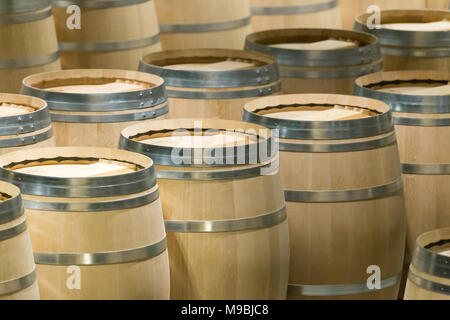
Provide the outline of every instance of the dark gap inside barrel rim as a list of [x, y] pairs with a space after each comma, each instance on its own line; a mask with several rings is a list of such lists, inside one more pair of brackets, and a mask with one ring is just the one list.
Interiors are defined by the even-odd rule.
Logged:
[[[276, 111], [274, 112], [283, 111], [296, 111], [294, 110], [286, 110], [284, 109], [294, 108], [307, 107], [314, 108], [319, 107], [328, 108], [332, 108], [336, 106], [343, 107], [348, 107], [355, 108], [372, 112], [379, 115], [384, 113], [377, 110], [366, 107], [350, 105], [351, 104], [342, 104], [336, 103], [332, 104], [318, 103], [311, 103], [307, 104], [297, 104], [285, 105], [269, 106], [257, 109], [252, 112], [263, 115], [273, 113], [269, 111]], [[287, 118], [282, 120], [288, 120]], [[359, 118], [355, 120], [360, 120]]]

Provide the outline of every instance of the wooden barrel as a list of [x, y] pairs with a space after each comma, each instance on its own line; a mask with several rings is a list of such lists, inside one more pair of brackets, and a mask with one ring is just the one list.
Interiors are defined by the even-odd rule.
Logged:
[[450, 8], [450, 1], [448, 0], [427, 0], [427, 8], [433, 9], [446, 10], [446, 9], [449, 10]]
[[410, 267], [404, 300], [450, 300], [450, 228], [445, 228], [425, 233], [418, 238], [414, 255], [413, 261]]
[[47, 148], [13, 152], [2, 156], [2, 166], [0, 170], [0, 179], [10, 181], [21, 188], [30, 231], [42, 299], [84, 299], [88, 300], [107, 299], [169, 299], [169, 270], [165, 231], [157, 184], [152, 159], [135, 153], [105, 148]]
[[250, 0], [252, 8], [252, 24], [254, 32], [275, 29], [302, 28], [302, 27], [313, 28], [342, 28], [340, 13], [339, 0]]
[[407, 244], [408, 254], [405, 263], [409, 263], [415, 247], [416, 240], [422, 233], [439, 228], [450, 226], [450, 201], [446, 195], [450, 187], [450, 151], [448, 147], [450, 136], [450, 76], [449, 72], [429, 71], [397, 71], [372, 74], [361, 78], [356, 81], [356, 94], [362, 96], [369, 97], [384, 101], [390, 105], [393, 112], [403, 171], [407, 222]]
[[407, 70], [443, 70], [450, 71], [450, 29], [448, 20], [450, 20], [450, 11], [428, 10], [387, 10], [381, 12], [381, 29], [369, 29], [366, 24], [371, 14], [363, 14], [356, 17], [355, 30], [371, 33], [379, 38], [381, 49], [383, 56], [384, 68], [386, 71]]
[[0, 155], [8, 152], [15, 151], [19, 149], [27, 149], [41, 147], [54, 146], [55, 144], [51, 122], [47, 104], [46, 102], [40, 99], [32, 97], [15, 94], [0, 94]]
[[[73, 0], [53, 0], [52, 3], [63, 69], [94, 68], [117, 69], [137, 70], [140, 57], [145, 54], [161, 50], [161, 46], [159, 38], [159, 29], [154, 0], [110, 0], [106, 1], [100, 0], [81, 1]], [[67, 13], [67, 8], [72, 4], [80, 7], [80, 29], [67, 28], [72, 15]]]
[[295, 299], [396, 299], [401, 275], [405, 238], [405, 222], [400, 163], [392, 120], [388, 105], [377, 100], [341, 95], [306, 94], [302, 95], [288, 95], [260, 98], [246, 104], [244, 119], [279, 131], [280, 172], [286, 200], [291, 248], [288, 298]]
[[160, 189], [168, 239], [171, 273], [171, 299], [286, 299], [289, 257], [288, 229], [284, 201], [277, 164], [274, 158], [273, 141], [270, 131], [262, 127], [235, 121], [211, 119], [198, 120], [190, 119], [154, 121], [132, 126], [122, 132], [120, 148], [134, 150], [153, 157]]
[[15, 0], [13, 1], [2, 1], [0, 4], [0, 38], [2, 42], [2, 50], [0, 50], [0, 92], [19, 93], [21, 85], [22, 79], [30, 74], [61, 69], [58, 51], [58, 47], [55, 28], [49, 0]]
[[249, 0], [225, 0], [155, 0], [158, 17], [160, 25], [162, 46], [164, 50], [181, 49], [206, 48], [219, 48], [242, 49], [246, 35], [252, 33], [250, 7]]
[[218, 118], [236, 120], [242, 119], [243, 105], [248, 101], [257, 97], [272, 94], [281, 91], [281, 83], [279, 79], [278, 67], [274, 58], [257, 53], [238, 50], [212, 49], [197, 49], [193, 50], [181, 50], [165, 51], [148, 55], [143, 58], [140, 65], [140, 71], [158, 75], [165, 79], [170, 106], [169, 118]]
[[41, 98], [48, 103], [53, 124], [57, 146], [77, 146], [116, 147], [122, 129], [136, 122], [164, 116], [168, 111], [167, 97], [165, 91], [164, 80], [154, 75], [131, 71], [99, 69], [80, 69], [45, 73], [33, 75], [24, 79], [22, 90], [24, 94]]
[[288, 94], [295, 93], [327, 93], [352, 94], [354, 82], [357, 77], [377, 71], [382, 69], [381, 55], [378, 41], [375, 37], [363, 33], [343, 30], [323, 29], [286, 29], [257, 32], [247, 37], [245, 49], [264, 53], [276, 57], [277, 61], [280, 66], [280, 73], [282, 80], [283, 92]]
[[27, 225], [21, 196], [18, 188], [8, 183], [0, 182], [0, 288], [0, 300], [39, 300], [39, 293], [38, 284], [36, 278], [35, 266], [29, 233], [27, 229]]
[[[342, 17], [342, 21], [344, 29], [353, 29], [354, 24], [356, 16], [366, 12], [374, 5], [383, 10], [411, 9], [422, 9], [426, 8], [426, 4], [427, 0], [356, 0], [358, 1], [350, 0], [340, 0], [341, 11]], [[373, 14], [374, 10], [370, 10]]]

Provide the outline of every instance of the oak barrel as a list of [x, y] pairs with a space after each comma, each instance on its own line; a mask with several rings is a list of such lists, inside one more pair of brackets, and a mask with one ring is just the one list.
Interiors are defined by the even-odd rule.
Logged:
[[274, 58], [266, 55], [238, 50], [216, 49], [193, 49], [191, 50], [171, 50], [150, 54], [142, 58], [140, 65], [140, 71], [158, 75], [165, 79], [170, 106], [169, 118], [218, 118], [236, 120], [242, 120], [243, 105], [248, 101], [256, 97], [274, 94], [281, 90], [278, 68]]
[[176, 119], [155, 121], [132, 126], [122, 132], [120, 148], [133, 150], [153, 157], [160, 190], [168, 239], [171, 273], [171, 299], [286, 299], [289, 259], [289, 242], [284, 200], [270, 131], [262, 127], [241, 122], [215, 119]]
[[48, 102], [55, 132], [56, 146], [73, 146], [116, 147], [122, 129], [134, 123], [164, 116], [169, 111], [163, 78], [154, 75], [132, 71], [103, 69], [81, 69], [79, 70], [68, 70], [38, 74], [26, 78], [23, 82], [22, 93], [40, 98]]
[[349, 94], [353, 93], [353, 85], [356, 78], [362, 75], [378, 71], [382, 69], [381, 55], [378, 40], [371, 35], [352, 31], [328, 29], [281, 29], [258, 32], [248, 36], [246, 40], [246, 50], [256, 51], [276, 57], [280, 68], [280, 73], [282, 80], [283, 92], [287, 94], [296, 93], [326, 93]]
[[405, 221], [400, 162], [389, 106], [381, 101], [344, 95], [305, 94], [301, 95], [284, 95], [257, 99], [246, 104], [243, 119], [278, 131], [280, 156], [280, 172], [286, 200], [291, 248], [288, 298], [293, 299], [397, 299], [403, 260], [405, 237]]
[[2, 156], [2, 166], [0, 170], [0, 179], [9, 181], [21, 188], [30, 231], [42, 299], [81, 299], [85, 300], [110, 299], [169, 299], [169, 270], [165, 231], [159, 193], [152, 160], [140, 154], [107, 148], [67, 147], [63, 148], [46, 148], [12, 152]]
[[0, 1], [0, 38], [2, 42], [2, 50], [0, 50], [0, 92], [15, 93], [19, 93], [22, 79], [30, 74], [61, 69], [55, 27], [49, 0], [16, 0], [12, 1]]
[[[140, 57], [145, 54], [161, 50], [161, 46], [159, 38], [159, 29], [154, 0], [91, 0], [87, 1], [67, 0], [53, 0], [52, 3], [63, 69], [94, 68], [117, 69], [137, 70]], [[70, 29], [67, 25], [74, 22], [79, 14], [79, 28], [72, 26]], [[79, 11], [67, 12], [71, 5], [79, 6]]]
[[0, 182], [0, 283], [0, 300], [39, 300], [39, 291], [36, 277], [35, 266], [29, 233], [27, 229], [27, 224], [20, 192], [18, 188], [8, 183]]

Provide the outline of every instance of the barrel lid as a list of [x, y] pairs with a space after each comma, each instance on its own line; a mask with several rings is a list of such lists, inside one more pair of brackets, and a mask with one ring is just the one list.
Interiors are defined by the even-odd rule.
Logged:
[[22, 216], [24, 212], [20, 190], [15, 186], [11, 184], [6, 182], [0, 181], [0, 225], [13, 221]]
[[[153, 162], [150, 158], [139, 154], [127, 151], [104, 148], [78, 147], [57, 147], [10, 152], [2, 156], [2, 164], [0, 168], [0, 179], [10, 182], [18, 186], [24, 194], [53, 197], [83, 198], [92, 197], [108, 197], [138, 193], [150, 189], [156, 185]], [[36, 175], [18, 172], [13, 169], [31, 166], [38, 166], [48, 164], [79, 164], [96, 163], [101, 159], [133, 164], [139, 169], [135, 171], [116, 175], [93, 177], [60, 177]]]
[[414, 94], [414, 92], [408, 94], [392, 92], [380, 91], [381, 88], [409, 85], [448, 85], [450, 81], [450, 73], [446, 72], [426, 70], [418, 70], [416, 71], [403, 71], [381, 72], [368, 75], [358, 78], [355, 83], [355, 93], [356, 95], [384, 101], [389, 104], [393, 112], [410, 113], [422, 113], [429, 114], [450, 113], [450, 91], [437, 95]]
[[[278, 67], [274, 58], [269, 56], [254, 52], [249, 52], [240, 50], [218, 49], [191, 49], [189, 50], [170, 50], [149, 54], [143, 57], [140, 62], [139, 70], [145, 72], [156, 74], [165, 79], [167, 86], [175, 87], [194, 88], [231, 88], [260, 86], [269, 84], [279, 81]], [[254, 67], [250, 67], [245, 69], [218, 71], [196, 70], [180, 70], [165, 67], [176, 64], [209, 63], [224, 61], [242, 61], [254, 64]]]
[[[327, 140], [354, 139], [379, 135], [393, 131], [392, 117], [389, 107], [386, 103], [377, 100], [343, 95], [309, 94], [293, 94], [289, 95], [274, 96], [256, 99], [247, 103], [244, 108], [244, 120], [253, 123], [265, 126], [271, 129], [277, 129], [279, 138], [309, 140]], [[331, 108], [335, 106], [351, 107], [367, 110], [375, 115], [359, 119], [332, 121], [308, 121], [274, 118], [270, 116], [271, 113], [287, 111], [293, 111], [308, 108], [327, 107]]]
[[[247, 36], [245, 46], [246, 50], [252, 50], [276, 57], [279, 64], [285, 66], [309, 67], [344, 66], [361, 65], [371, 63], [381, 59], [380, 46], [378, 40], [372, 35], [365, 33], [353, 31], [333, 29], [279, 29], [257, 32]], [[358, 47], [332, 50], [305, 50], [281, 48], [271, 46], [271, 45], [283, 43], [296, 43], [300, 42], [309, 43], [329, 39], [342, 39], [357, 42]]]

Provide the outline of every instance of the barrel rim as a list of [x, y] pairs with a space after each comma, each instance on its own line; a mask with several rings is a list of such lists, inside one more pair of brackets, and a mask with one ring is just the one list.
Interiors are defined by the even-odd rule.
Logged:
[[[167, 96], [164, 79], [156, 75], [141, 72], [115, 69], [73, 69], [71, 70], [65, 70], [53, 71], [35, 74], [24, 78], [22, 82], [22, 93], [37, 97], [47, 101], [50, 110], [77, 112], [104, 112], [129, 110], [149, 108], [163, 104], [167, 101]], [[154, 85], [154, 87], [141, 90], [129, 91], [113, 93], [72, 93], [51, 91], [36, 87], [36, 84], [51, 80], [63, 80], [72, 79], [93, 78], [114, 78], [131, 80], [143, 82]]]
[[402, 82], [421, 81], [427, 82], [440, 80], [450, 82], [450, 72], [435, 71], [429, 70], [410, 70], [408, 71], [397, 71], [381, 72], [375, 73], [358, 78], [355, 82], [355, 94], [359, 96], [371, 98], [383, 101], [389, 104], [393, 112], [406, 113], [414, 113], [435, 114], [450, 113], [450, 94], [434, 95], [417, 95], [386, 92], [380, 91], [370, 88], [378, 84]]
[[[276, 155], [272, 154], [274, 143], [272, 133], [264, 127], [239, 121], [218, 119], [168, 119], [136, 124], [125, 128], [121, 133], [119, 145], [120, 149], [132, 151], [147, 155], [152, 158], [156, 165], [199, 168], [212, 167], [218, 167], [243, 166], [251, 164], [262, 164], [268, 160], [273, 159]], [[181, 148], [170, 146], [152, 145], [133, 140], [138, 135], [154, 132], [174, 132], [177, 130], [191, 130], [195, 133], [197, 129], [201, 129], [196, 126], [196, 121], [201, 121], [202, 130], [223, 130], [228, 131], [231, 129], [249, 134], [244, 130], [251, 130], [260, 131], [256, 135], [263, 138], [256, 143], [246, 144], [242, 146], [238, 146], [218, 148]], [[190, 155], [189, 159], [182, 157], [177, 157], [175, 162], [173, 158], [174, 151], [181, 149], [189, 151]], [[217, 158], [215, 156], [205, 157], [205, 154], [216, 150], [221, 150], [222, 157], [220, 163], [216, 163]], [[260, 152], [265, 146], [268, 150], [267, 155], [261, 155]], [[239, 153], [245, 151], [245, 159], [239, 158]], [[202, 154], [201, 159], [196, 158], [196, 154]], [[257, 163], [251, 163], [253, 158]], [[243, 159], [243, 163], [238, 162]], [[223, 123], [222, 126], [217, 125]]]
[[450, 257], [439, 254], [432, 251], [431, 248], [445, 244], [450, 243], [450, 228], [443, 228], [424, 233], [417, 238], [416, 242], [416, 246], [412, 261], [413, 266], [420, 271], [430, 275], [448, 279], [450, 279]]
[[29, 100], [29, 106], [36, 109], [35, 111], [20, 115], [0, 117], [0, 136], [15, 135], [33, 132], [49, 127], [51, 123], [48, 105], [47, 102], [42, 99], [21, 94], [5, 93], [0, 93], [0, 103], [11, 103], [15, 104], [26, 105], [26, 103], [21, 101]]
[[[378, 37], [381, 45], [384, 46], [392, 46], [394, 47], [405, 46], [423, 49], [427, 47], [440, 47], [449, 48], [447, 56], [450, 56], [450, 31], [414, 31], [404, 30], [378, 29], [369, 29], [366, 24], [367, 20], [373, 13], [362, 13], [355, 17], [355, 22], [354, 29], [357, 30], [372, 34]], [[381, 17], [381, 23], [410, 22], [415, 22], [406, 20], [405, 19], [409, 18], [421, 20], [422, 23], [424, 18], [427, 20], [431, 13], [432, 13], [441, 18], [439, 19], [450, 19], [450, 11], [446, 10], [429, 10], [384, 10], [380, 11]], [[436, 20], [424, 21], [427, 22], [432, 22]]]
[[[214, 88], [219, 89], [228, 88], [249, 87], [266, 85], [274, 82], [278, 82], [280, 78], [276, 59], [270, 56], [256, 52], [240, 50], [227, 49], [198, 48], [200, 49], [167, 50], [148, 54], [141, 58], [139, 66], [139, 71], [155, 74], [160, 76], [165, 79], [167, 87], [200, 88]], [[205, 58], [205, 57], [246, 59], [265, 64], [264, 65], [242, 70], [213, 71], [195, 70], [176, 70], [165, 68], [161, 61], [180, 58], [184, 59]]]
[[10, 198], [0, 202], [0, 225], [3, 224], [8, 223], [19, 218], [24, 214], [24, 210], [21, 193], [20, 189], [14, 185], [8, 182], [0, 181], [0, 193], [8, 195]]
[[[0, 179], [13, 183], [20, 188], [23, 194], [52, 197], [82, 198], [93, 197], [103, 197], [125, 195], [142, 192], [152, 188], [157, 184], [156, 179], [153, 161], [149, 157], [133, 152], [108, 148], [82, 147], [52, 147], [48, 148], [43, 148], [27, 150], [23, 150], [7, 153], [2, 156], [2, 165], [0, 168]], [[71, 178], [42, 176], [17, 172], [4, 167], [12, 164], [31, 161], [43, 161], [53, 159], [91, 159], [93, 158], [104, 158], [124, 162], [131, 162], [141, 167], [138, 171], [111, 176], [93, 177], [83, 177]]]
[[[278, 129], [278, 136], [282, 138], [300, 140], [337, 140], [363, 138], [382, 134], [393, 131], [393, 126], [392, 115], [388, 105], [381, 101], [363, 97], [357, 97], [348, 95], [326, 94], [292, 94], [267, 97], [256, 99], [245, 104], [243, 120], [245, 121], [265, 126], [271, 129]], [[278, 107], [282, 105], [292, 106], [294, 101], [295, 106], [321, 105], [328, 104], [333, 105], [340, 104], [345, 106], [349, 106], [353, 100], [355, 104], [366, 102], [372, 104], [378, 108], [379, 115], [361, 119], [334, 121], [307, 121], [280, 119], [272, 118], [266, 115], [260, 115], [257, 112], [263, 109], [269, 109]], [[302, 99], [302, 103], [297, 103], [298, 99]], [[362, 108], [356, 105], [355, 107]]]
[[50, 0], [11, 0], [9, 1], [2, 1], [0, 4], [0, 14], [22, 13], [25, 12], [41, 10], [50, 6]]
[[[292, 28], [290, 29], [278, 29], [261, 31], [251, 34], [246, 37], [245, 46], [246, 50], [251, 50], [267, 54], [276, 57], [280, 66], [311, 67], [322, 67], [349, 66], [369, 64], [381, 60], [381, 51], [379, 42], [377, 38], [369, 33], [347, 30], [336, 29], [304, 28]], [[280, 38], [285, 38], [291, 40], [299, 39], [300, 36], [307, 37], [316, 37], [320, 38], [341, 37], [345, 36], [353, 40], [362, 41], [366, 44], [355, 48], [328, 50], [304, 50], [277, 48], [266, 45], [283, 42]], [[270, 41], [267, 43], [260, 43], [260, 41]]]

